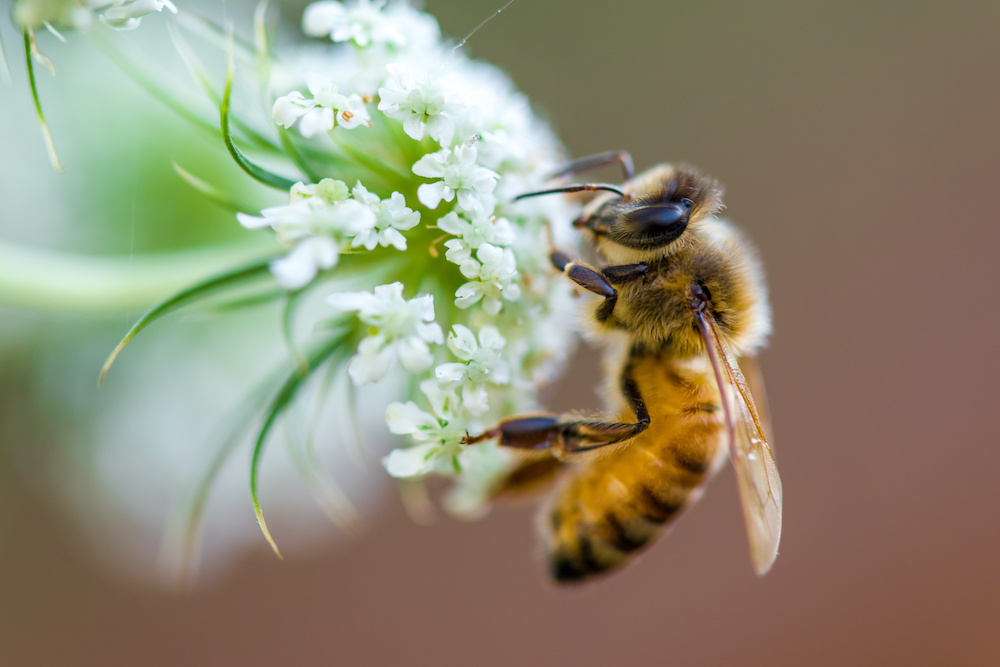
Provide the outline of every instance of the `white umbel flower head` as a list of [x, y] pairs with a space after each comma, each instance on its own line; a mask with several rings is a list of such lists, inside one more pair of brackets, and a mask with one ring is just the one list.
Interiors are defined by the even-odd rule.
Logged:
[[373, 293], [365, 292], [339, 293], [328, 297], [328, 303], [337, 310], [347, 312], [356, 311], [359, 320], [371, 327], [371, 334], [360, 342], [358, 352], [349, 363], [348, 370], [356, 386], [376, 381], [384, 377], [397, 359], [406, 371], [417, 373], [427, 370], [434, 361], [428, 343], [443, 344], [443, 335], [440, 327], [434, 320], [433, 295], [421, 295], [409, 301], [402, 299], [403, 283], [397, 282], [376, 287]]
[[[284, 330], [297, 363], [282, 387], [293, 389], [310, 382], [319, 368], [351, 387], [375, 383], [392, 373], [405, 382], [383, 382], [379, 389], [390, 395], [382, 429], [404, 437], [384, 461], [393, 477], [451, 476], [456, 482], [447, 504], [456, 511], [474, 515], [509, 466], [508, 452], [493, 442], [461, 445], [464, 435], [482, 433], [505, 418], [536, 408], [539, 386], [560, 370], [572, 345], [572, 288], [550, 265], [550, 240], [566, 251], [577, 204], [562, 198], [514, 202], [518, 194], [539, 189], [564, 158], [558, 142], [501, 70], [474, 60], [441, 39], [436, 20], [402, 0], [346, 0], [315, 2], [304, 11], [303, 30], [318, 41], [272, 60], [263, 89], [274, 96], [266, 126], [258, 129], [237, 103], [230, 104], [229, 147], [245, 173], [283, 193], [257, 215], [237, 214], [243, 227], [273, 234], [280, 246], [270, 261], [270, 273], [285, 291]], [[268, 269], [257, 263], [224, 275], [220, 284], [256, 287]], [[157, 3], [141, 0], [119, 17], [124, 23]], [[244, 201], [217, 187], [219, 198], [249, 210]], [[310, 313], [323, 294], [323, 311]], [[319, 326], [301, 327], [310, 316]]]

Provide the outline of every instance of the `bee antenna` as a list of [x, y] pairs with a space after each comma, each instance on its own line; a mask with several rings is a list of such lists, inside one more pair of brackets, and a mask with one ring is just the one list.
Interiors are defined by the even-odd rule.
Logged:
[[520, 194], [512, 199], [515, 201], [531, 197], [561, 193], [569, 193], [585, 191], [589, 192], [604, 191], [612, 192], [622, 197], [627, 197], [626, 193], [619, 188], [615, 186], [607, 184], [578, 184]]

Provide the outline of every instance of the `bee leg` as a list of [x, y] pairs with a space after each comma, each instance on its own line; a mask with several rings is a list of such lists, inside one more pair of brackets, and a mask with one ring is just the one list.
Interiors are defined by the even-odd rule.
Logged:
[[648, 265], [644, 263], [637, 264], [610, 266], [603, 268], [601, 272], [610, 284], [615, 285], [620, 285], [630, 283], [640, 279], [646, 276], [648, 272]]
[[627, 403], [635, 415], [636, 423], [606, 422], [594, 420], [576, 420], [560, 421], [559, 416], [548, 414], [518, 417], [503, 421], [496, 427], [478, 436], [468, 436], [462, 440], [463, 444], [472, 444], [497, 437], [499, 445], [522, 450], [541, 450], [552, 449], [556, 455], [584, 452], [623, 442], [633, 438], [648, 428], [650, 421], [649, 412], [634, 380], [626, 369], [621, 378], [621, 388]]
[[650, 416], [637, 384], [626, 368], [621, 377], [620, 386], [623, 396], [636, 419], [636, 423], [622, 423], [591, 421], [579, 421], [564, 423], [563, 428], [563, 452], [570, 454], [589, 451], [610, 445], [619, 444], [635, 437], [647, 429], [650, 423]]
[[612, 164], [619, 164], [622, 168], [625, 180], [630, 180], [634, 174], [634, 169], [632, 157], [627, 151], [608, 151], [605, 152], [573, 160], [549, 176], [547, 180]]
[[544, 450], [554, 448], [561, 440], [561, 425], [557, 416], [549, 414], [541, 414], [522, 417], [516, 417], [501, 421], [499, 425], [477, 436], [466, 435], [461, 441], [462, 444], [473, 444], [498, 437], [498, 445], [524, 450]]
[[597, 320], [604, 323], [611, 315], [617, 301], [618, 292], [602, 273], [583, 263], [572, 260], [566, 253], [557, 250], [550, 253], [550, 259], [554, 267], [563, 273], [576, 284], [593, 293], [603, 296], [605, 300], [598, 310], [597, 315]]
[[597, 311], [596, 317], [599, 322], [606, 322], [610, 317], [616, 304], [618, 293], [614, 286], [628, 283], [643, 278], [648, 273], [648, 266], [644, 263], [606, 267], [600, 272], [585, 264], [573, 260], [564, 252], [557, 250], [550, 253], [550, 260], [554, 267], [578, 285], [589, 291], [604, 297], [605, 301]]

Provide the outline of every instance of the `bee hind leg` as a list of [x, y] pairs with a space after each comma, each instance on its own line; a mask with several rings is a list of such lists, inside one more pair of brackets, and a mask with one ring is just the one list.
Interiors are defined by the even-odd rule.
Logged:
[[634, 423], [615, 422], [595, 420], [563, 419], [556, 415], [546, 414], [517, 417], [502, 421], [498, 426], [477, 436], [465, 436], [462, 444], [473, 444], [496, 437], [500, 446], [523, 450], [551, 450], [557, 458], [563, 454], [581, 453], [628, 441], [648, 429], [650, 416], [636, 383], [627, 370], [621, 377], [622, 392], [636, 419]]

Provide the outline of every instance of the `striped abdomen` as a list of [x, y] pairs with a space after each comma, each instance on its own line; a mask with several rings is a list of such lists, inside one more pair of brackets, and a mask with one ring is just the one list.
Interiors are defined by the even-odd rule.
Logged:
[[[719, 447], [724, 426], [718, 390], [705, 358], [679, 360], [669, 357], [633, 357], [628, 364], [651, 415], [650, 427], [621, 450], [578, 466], [556, 490], [551, 501], [543, 508], [540, 521], [551, 574], [559, 582], [577, 581], [617, 568], [659, 534], [688, 505], [697, 499], [699, 489], [725, 458], [725, 450]], [[617, 416], [621, 421], [632, 421], [627, 411]]]

